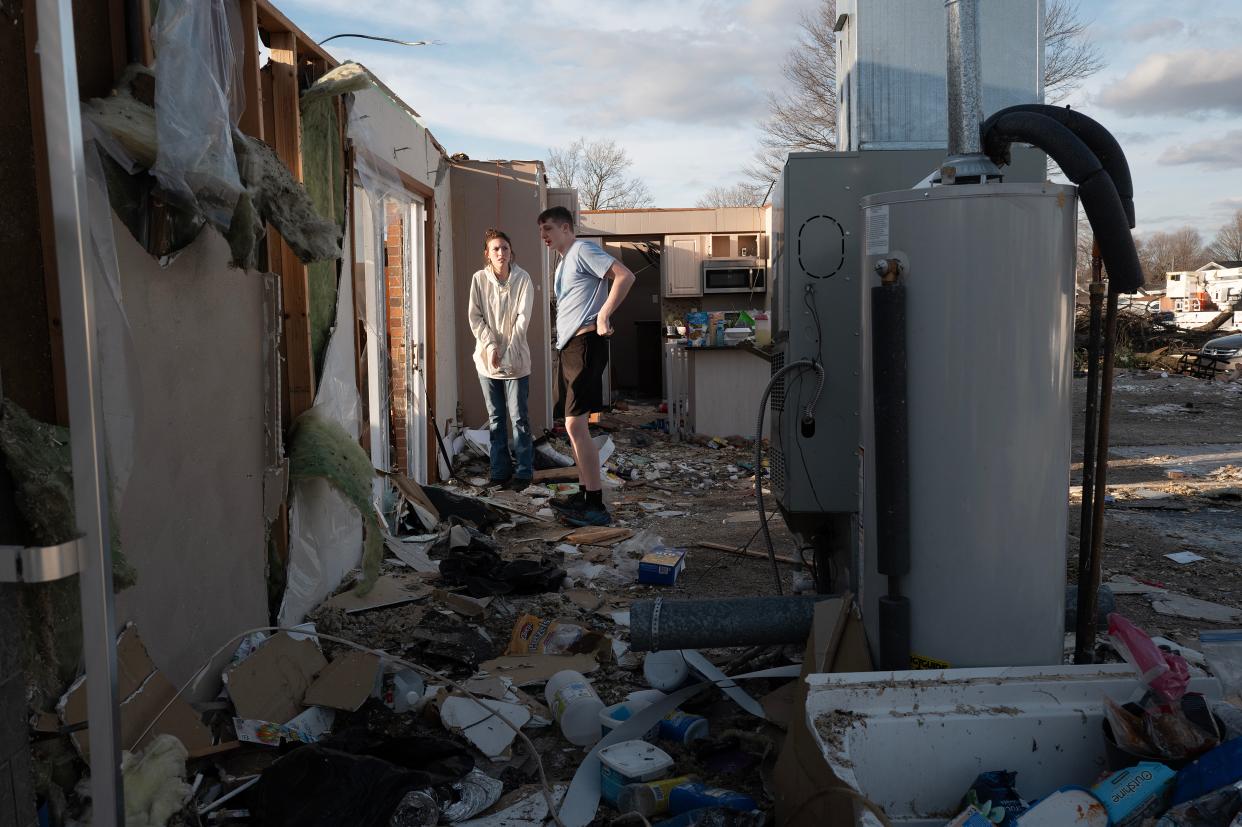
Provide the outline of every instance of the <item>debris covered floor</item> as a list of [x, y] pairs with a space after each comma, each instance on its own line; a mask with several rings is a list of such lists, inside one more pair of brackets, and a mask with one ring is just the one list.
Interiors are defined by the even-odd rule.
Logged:
[[[306, 618], [322, 636], [322, 655], [304, 669], [307, 682], [323, 664], [359, 655], [325, 636], [339, 637], [441, 673], [461, 684], [529, 735], [551, 788], [561, 795], [587, 752], [567, 741], [545, 701], [544, 685], [553, 670], [568, 666], [582, 671], [604, 705], [618, 704], [634, 691], [649, 689], [641, 654], [628, 650], [630, 603], [637, 598], [754, 596], [774, 593], [769, 561], [703, 547], [703, 543], [763, 551], [753, 491], [753, 446], [739, 438], [674, 443], [652, 423], [662, 418], [653, 406], [633, 403], [603, 416], [599, 433], [612, 437], [610, 505], [616, 530], [572, 530], [557, 523], [543, 504], [556, 484], [516, 492], [485, 490], [486, 460], [463, 453], [458, 459], [459, 481], [440, 489], [465, 498], [449, 501], [435, 493], [441, 519], [435, 531], [418, 523], [417, 509], [407, 508], [397, 537], [389, 539], [379, 581], [369, 596], [360, 600], [345, 586]], [[1112, 583], [1118, 609], [1150, 634], [1194, 649], [1200, 630], [1242, 625], [1242, 587], [1236, 573], [1242, 558], [1242, 444], [1236, 443], [1242, 384], [1206, 382], [1152, 372], [1122, 372], [1116, 385], [1104, 580]], [[455, 804], [462, 824], [474, 804], [493, 814], [511, 805], [519, 809], [487, 825], [539, 823], [544, 812], [538, 763], [515, 732], [449, 686], [428, 693], [437, 680], [402, 674], [343, 694], [328, 720], [311, 720], [308, 731], [249, 732], [250, 740], [317, 739], [336, 745], [363, 732], [380, 742], [446, 751], [444, 761], [470, 759], [499, 785], [441, 784], [440, 810]], [[673, 760], [667, 777], [694, 776], [773, 817], [773, 769], [784, 739], [777, 689], [790, 682], [785, 678], [747, 681], [745, 688], [775, 720], [756, 718], [718, 690], [703, 692], [680, 706], [684, 712], [707, 719], [708, 737], [684, 743], [664, 738], [651, 740]], [[254, 820], [253, 808], [270, 813], [274, 792], [268, 781], [201, 815], [197, 811], [269, 767], [286, 748], [246, 744], [191, 763], [189, 774], [204, 773], [194, 801], [170, 823], [334, 823]], [[803, 645], [704, 651], [704, 655], [732, 675], [801, 662]], [[638, 557], [657, 545], [686, 550], [685, 568], [674, 585], [638, 585]], [[381, 791], [340, 778], [314, 798], [363, 809]], [[507, 653], [530, 650], [544, 630], [547, 651], [574, 652], [552, 667]], [[1077, 549], [1077, 465], [1070, 491], [1069, 571], [1073, 574]], [[770, 524], [778, 556], [797, 556], [795, 540], [777, 515]], [[227, 703], [206, 719], [226, 741], [238, 726]], [[605, 825], [621, 817], [616, 808], [602, 802], [594, 822]], [[364, 665], [364, 675], [402, 668], [375, 660]], [[784, 589], [790, 593], [796, 566], [781, 562]], [[425, 824], [408, 805], [400, 824]], [[749, 824], [759, 816], [738, 812], [726, 823]], [[1199, 558], [1183, 564], [1164, 555], [1186, 551]], [[1099, 649], [1112, 661], [1121, 659], [1107, 647], [1102, 629]], [[566, 440], [553, 436], [551, 446], [566, 454]]]

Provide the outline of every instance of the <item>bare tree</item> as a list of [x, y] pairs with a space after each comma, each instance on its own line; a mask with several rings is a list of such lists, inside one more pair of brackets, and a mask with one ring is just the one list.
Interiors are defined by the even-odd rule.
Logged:
[[712, 187], [702, 196], [698, 200], [695, 206], [707, 208], [730, 207], [747, 207], [760, 206], [765, 196], [767, 187], [745, 182], [739, 182], [732, 185]]
[[1221, 261], [1242, 261], [1242, 210], [1238, 210], [1230, 220], [1219, 229], [1207, 252], [1212, 260]]
[[1204, 248], [1199, 232], [1188, 226], [1169, 232], [1156, 232], [1136, 240], [1140, 261], [1143, 269], [1146, 285], [1157, 286], [1164, 283], [1166, 273], [1192, 270], [1206, 263], [1208, 256]]
[[1082, 82], [1104, 68], [1105, 62], [1101, 52], [1089, 36], [1088, 24], [1080, 18], [1077, 0], [1051, 0], [1046, 7], [1043, 31], [1045, 47], [1044, 60], [1044, 79], [1045, 101], [1058, 104], [1080, 86]]
[[786, 56], [781, 72], [788, 84], [786, 90], [768, 95], [768, 116], [761, 124], [760, 146], [752, 163], [744, 172], [756, 187], [765, 190], [779, 176], [788, 153], [798, 151], [832, 151], [837, 145], [836, 39], [833, 29], [836, 17], [835, 0], [823, 0], [814, 11], [802, 15], [800, 22], [801, 34], [797, 43]]
[[584, 138], [579, 138], [567, 147], [549, 149], [548, 172], [552, 186], [577, 189], [583, 210], [622, 209], [646, 206], [652, 202], [650, 191], [642, 180], [629, 174], [632, 162], [625, 150], [610, 139], [589, 142]]
[[[800, 22], [801, 33], [798, 42], [785, 57], [781, 72], [787, 84], [785, 91], [768, 94], [768, 115], [760, 124], [761, 136], [755, 158], [744, 172], [751, 181], [765, 188], [779, 176], [788, 153], [798, 151], [831, 151], [837, 148], [837, 126], [836, 37], [833, 30], [836, 18], [835, 0], [821, 0], [814, 11], [804, 14]], [[1045, 62], [1044, 78], [1045, 98], [1050, 102], [1059, 102], [1105, 65], [1101, 52], [1089, 37], [1088, 24], [1080, 18], [1077, 0], [1049, 0], [1044, 21]]]

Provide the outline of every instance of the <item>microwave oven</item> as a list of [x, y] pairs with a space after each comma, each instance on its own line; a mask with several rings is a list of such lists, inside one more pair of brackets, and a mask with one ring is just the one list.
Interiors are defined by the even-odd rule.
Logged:
[[763, 259], [747, 258], [745, 259], [710, 259], [702, 262], [702, 293], [765, 293], [767, 269]]

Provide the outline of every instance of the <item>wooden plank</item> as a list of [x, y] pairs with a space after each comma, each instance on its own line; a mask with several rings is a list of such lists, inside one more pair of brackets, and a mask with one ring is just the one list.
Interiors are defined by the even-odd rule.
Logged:
[[[768, 560], [769, 556], [765, 553], [706, 541], [695, 542], [699, 547], [757, 559]], [[776, 562], [801, 566], [801, 562], [790, 557], [781, 555], [775, 555]]]
[[313, 39], [293, 23], [269, 0], [256, 0], [258, 21], [260, 26], [270, 33], [274, 34], [279, 32], [293, 35], [298, 50], [310, 57], [323, 61], [328, 68], [336, 68], [340, 63]]
[[533, 478], [533, 483], [562, 482], [577, 482], [579, 479], [579, 473], [576, 465], [563, 468], [558, 468], [538, 470], [534, 471]]
[[[271, 227], [268, 234], [277, 242], [269, 245], [269, 267], [281, 275], [284, 310], [284, 343], [286, 350], [290, 418], [295, 419], [313, 405], [315, 388], [313, 354], [311, 346], [307, 268]], [[300, 141], [300, 114], [297, 69], [297, 44], [294, 34], [287, 32], [270, 32], [271, 49], [272, 91], [271, 99], [273, 132], [271, 141], [278, 155], [299, 182], [303, 179]]]
[[245, 97], [245, 107], [242, 113], [239, 126], [244, 133], [261, 140], [265, 138], [263, 112], [263, 88], [260, 80], [258, 28], [257, 10], [255, 0], [240, 0], [240, 13], [242, 24], [243, 62], [242, 84]]
[[108, 0], [108, 16], [113, 74], [113, 78], [119, 77], [129, 63], [128, 54], [129, 48], [125, 15], [125, 0]]
[[33, 0], [25, 0], [23, 10], [25, 29], [27, 79], [35, 166], [35, 179], [39, 210], [39, 228], [42, 253], [43, 278], [47, 305], [47, 317], [56, 417], [56, 424], [69, 426], [67, 392], [58, 272], [50, 186], [50, 173], [46, 141], [40, 66], [35, 47], [38, 41], [37, 24]]

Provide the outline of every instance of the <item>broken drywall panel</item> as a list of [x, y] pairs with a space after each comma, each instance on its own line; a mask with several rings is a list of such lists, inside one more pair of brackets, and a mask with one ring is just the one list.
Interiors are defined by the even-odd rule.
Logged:
[[441, 721], [448, 730], [459, 733], [489, 758], [498, 759], [506, 757], [519, 729], [531, 719], [531, 711], [521, 704], [489, 699], [474, 700], [466, 697], [450, 696], [444, 700], [440, 707]]
[[303, 699], [315, 678], [328, 663], [316, 644], [309, 639], [295, 640], [285, 633], [280, 633], [264, 642], [247, 658], [227, 673], [226, 683], [238, 717], [281, 724], [287, 723], [303, 711]]

